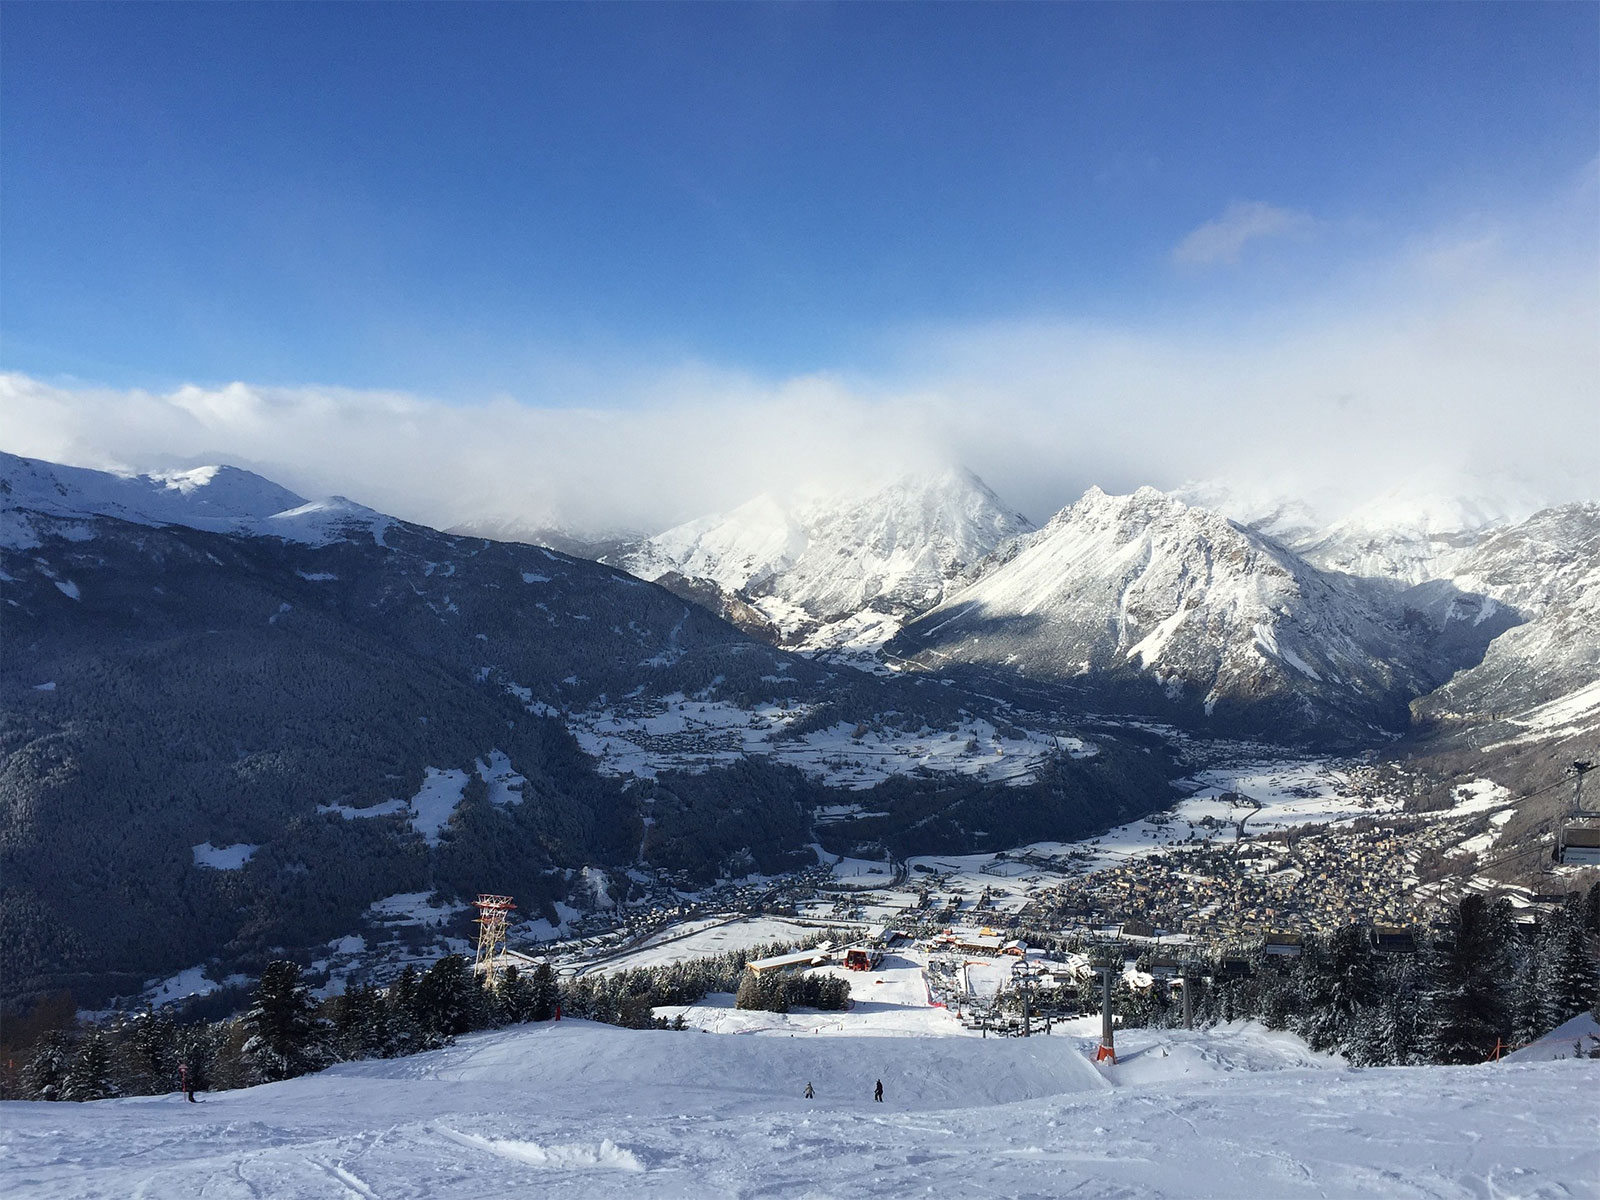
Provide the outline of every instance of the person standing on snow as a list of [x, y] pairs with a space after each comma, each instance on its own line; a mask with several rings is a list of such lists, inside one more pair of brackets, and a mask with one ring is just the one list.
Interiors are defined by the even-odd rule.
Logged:
[[881, 1079], [876, 1081], [874, 1094], [873, 1098], [875, 1102], [883, 1102], [883, 1085]]
[[809, 1099], [814, 1099], [814, 1090], [811, 1083], [808, 1081], [804, 1090], [804, 1098]]

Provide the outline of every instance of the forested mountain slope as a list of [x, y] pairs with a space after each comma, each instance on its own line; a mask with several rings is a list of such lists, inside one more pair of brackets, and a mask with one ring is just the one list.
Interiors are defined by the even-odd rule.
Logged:
[[[659, 867], [705, 881], [724, 871], [779, 871], [811, 860], [811, 809], [834, 794], [821, 782], [759, 756], [636, 778], [603, 777], [566, 728], [566, 716], [673, 696], [677, 705], [804, 707], [814, 727], [864, 722], [937, 730], [972, 701], [930, 681], [888, 680], [818, 664], [753, 640], [704, 610], [618, 570], [539, 548], [445, 535], [342, 502], [297, 503], [290, 514], [176, 512], [127, 503], [107, 517], [59, 490], [16, 487], [18, 463], [35, 484], [50, 465], [10, 459], [0, 560], [5, 646], [0, 672], [0, 971], [8, 995], [72, 985], [85, 1001], [138, 990], [150, 978], [208, 960], [251, 968], [273, 947], [304, 947], [357, 930], [370, 904], [398, 893], [509, 891], [530, 914], [565, 894], [574, 869]], [[939, 805], [983, 795], [982, 826], [1035, 837], [1062, 833], [1165, 800], [1163, 765], [1108, 741], [1094, 758], [1053, 771], [1031, 788], [958, 780]], [[937, 784], [908, 778], [893, 791], [909, 812]], [[947, 818], [943, 844], [954, 846], [967, 826]], [[193, 528], [216, 518], [235, 531]]]

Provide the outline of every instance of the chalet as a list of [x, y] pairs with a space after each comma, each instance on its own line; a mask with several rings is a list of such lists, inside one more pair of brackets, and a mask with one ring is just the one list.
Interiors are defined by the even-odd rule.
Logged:
[[815, 965], [826, 963], [827, 955], [815, 949], [749, 961], [746, 968], [759, 976], [772, 972], [783, 972], [803, 970]]
[[1001, 952], [1007, 940], [993, 929], [985, 927], [979, 930], [953, 928], [934, 936], [930, 941], [930, 949], [952, 950], [960, 953], [993, 956]]

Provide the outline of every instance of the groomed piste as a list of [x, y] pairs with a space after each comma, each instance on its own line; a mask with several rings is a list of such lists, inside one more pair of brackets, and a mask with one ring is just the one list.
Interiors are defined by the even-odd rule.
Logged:
[[463, 1038], [456, 1046], [406, 1059], [346, 1064], [316, 1076], [183, 1101], [179, 1096], [69, 1104], [0, 1105], [0, 1190], [12, 1198], [271, 1197], [277, 1200], [341, 1197], [429, 1200], [527, 1196], [766, 1196], [1541, 1197], [1600, 1195], [1600, 1062], [1588, 1060], [1357, 1071], [1308, 1051], [1295, 1037], [1241, 1024], [1203, 1032], [1125, 1031], [1117, 1067], [1095, 1068], [1084, 1055], [1088, 1031], [1075, 1026], [1031, 1039], [635, 1031], [571, 1020]]

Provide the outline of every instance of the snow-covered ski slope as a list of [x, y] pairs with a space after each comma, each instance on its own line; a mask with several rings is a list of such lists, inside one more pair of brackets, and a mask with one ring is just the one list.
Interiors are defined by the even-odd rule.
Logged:
[[[178, 1096], [77, 1105], [8, 1103], [0, 1107], [0, 1189], [10, 1198], [244, 1197], [433, 1200], [450, 1197], [642, 1196], [1281, 1197], [1574, 1197], [1600, 1194], [1600, 1063], [1588, 1061], [1355, 1071], [1311, 1057], [1291, 1038], [1246, 1026], [1201, 1033], [1130, 1031], [1120, 1038], [1123, 1061], [1114, 1069], [1090, 1065], [1082, 1036], [1023, 1039], [722, 1036], [689, 1032], [632, 1031], [569, 1021], [463, 1038], [457, 1046], [409, 1059], [343, 1065], [318, 1076], [184, 1102]], [[885, 1102], [871, 1102], [873, 1081], [883, 1079]]]

